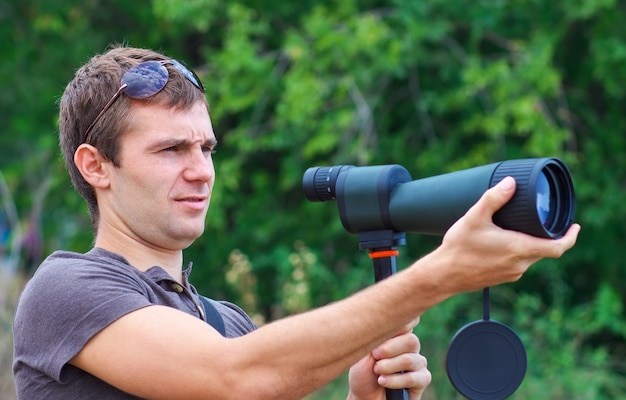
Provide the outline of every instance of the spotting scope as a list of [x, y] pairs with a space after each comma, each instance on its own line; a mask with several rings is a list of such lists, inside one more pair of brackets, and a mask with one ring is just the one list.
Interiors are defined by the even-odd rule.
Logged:
[[503, 228], [527, 233], [538, 237], [557, 238], [563, 236], [573, 222], [575, 206], [575, 193], [570, 173], [566, 165], [558, 158], [530, 158], [504, 161], [450, 173], [414, 180], [405, 168], [397, 164], [359, 167], [348, 165], [313, 167], [306, 170], [303, 176], [303, 187], [306, 198], [314, 202], [337, 201], [339, 215], [346, 230], [352, 233], [387, 230], [437, 235], [441, 235], [475, 203], [486, 190], [494, 186], [508, 175], [516, 179], [516, 191], [512, 199], [494, 215], [494, 223]]

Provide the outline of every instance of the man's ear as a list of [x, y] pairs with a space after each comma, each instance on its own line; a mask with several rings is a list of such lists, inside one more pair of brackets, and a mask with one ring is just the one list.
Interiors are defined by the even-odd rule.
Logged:
[[77, 149], [74, 154], [74, 162], [83, 177], [89, 184], [95, 188], [105, 188], [109, 186], [108, 168], [112, 163], [104, 158], [94, 146], [83, 143]]

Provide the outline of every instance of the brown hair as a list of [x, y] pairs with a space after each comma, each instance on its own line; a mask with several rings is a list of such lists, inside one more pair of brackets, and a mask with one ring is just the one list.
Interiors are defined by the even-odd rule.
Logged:
[[[97, 229], [99, 213], [95, 192], [92, 186], [86, 182], [74, 163], [74, 154], [79, 146], [87, 140], [86, 131], [99, 113], [119, 88], [122, 76], [130, 68], [142, 62], [153, 60], [168, 60], [165, 56], [155, 51], [137, 48], [114, 46], [106, 52], [95, 56], [79, 69], [67, 86], [60, 100], [59, 131], [60, 144], [66, 166], [74, 186], [78, 192], [87, 202], [93, 228]], [[144, 100], [136, 100], [122, 94], [104, 114], [91, 131], [89, 144], [95, 147], [104, 158], [119, 166], [119, 141], [121, 136], [129, 127], [130, 116], [134, 104], [154, 103], [181, 109], [188, 109], [198, 101], [206, 102], [203, 92], [199, 90], [178, 71], [167, 64], [169, 79], [165, 87], [158, 93]]]

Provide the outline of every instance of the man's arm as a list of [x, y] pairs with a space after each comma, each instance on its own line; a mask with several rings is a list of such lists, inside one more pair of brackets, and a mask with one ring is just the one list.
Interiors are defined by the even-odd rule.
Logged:
[[476, 205], [448, 231], [440, 247], [402, 271], [343, 300], [315, 310], [274, 322], [240, 338], [226, 340], [205, 323], [180, 311], [162, 306], [152, 306], [130, 313], [112, 324], [93, 337], [71, 363], [123, 390], [143, 398], [298, 399], [326, 384], [434, 305], [453, 295], [519, 279], [531, 264], [543, 257], [558, 257], [575, 243], [580, 226], [574, 225], [564, 238], [557, 240], [543, 239], [499, 228], [492, 223], [493, 213], [509, 200], [514, 191], [514, 180], [505, 178], [501, 183], [486, 192]]

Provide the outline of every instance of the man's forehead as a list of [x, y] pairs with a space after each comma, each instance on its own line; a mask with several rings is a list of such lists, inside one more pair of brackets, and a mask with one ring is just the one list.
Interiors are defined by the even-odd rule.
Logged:
[[183, 109], [155, 104], [137, 104], [133, 108], [126, 131], [122, 136], [131, 137], [131, 141], [138, 140], [146, 146], [151, 147], [159, 144], [184, 145], [194, 143], [210, 146], [215, 146], [217, 142], [206, 104], [197, 103], [188, 109]]

